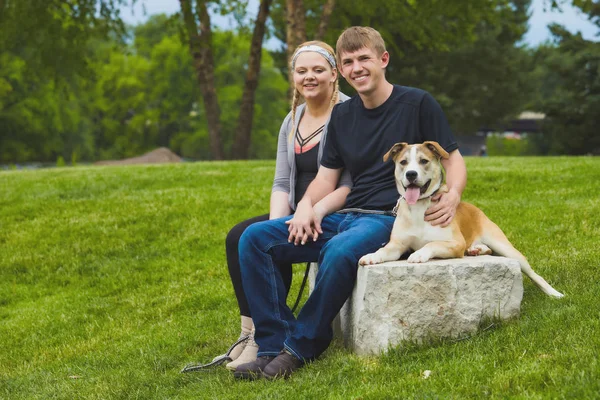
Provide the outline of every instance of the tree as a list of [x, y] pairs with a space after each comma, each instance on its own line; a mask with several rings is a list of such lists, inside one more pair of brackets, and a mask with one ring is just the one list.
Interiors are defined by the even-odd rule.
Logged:
[[516, 0], [509, 6], [496, 9], [496, 23], [492, 24], [484, 20], [477, 24], [474, 29], [475, 40], [456, 45], [449, 51], [434, 48], [420, 49], [413, 46], [403, 46], [403, 58], [393, 57], [394, 67], [390, 74], [390, 78], [405, 85], [420, 87], [432, 93], [441, 104], [454, 131], [461, 134], [472, 134], [482, 127], [498, 127], [501, 123], [514, 118], [532, 102], [532, 94], [535, 89], [531, 80], [532, 58], [529, 50], [519, 44], [527, 28], [529, 0]]
[[549, 153], [554, 154], [600, 154], [600, 138], [597, 134], [597, 128], [600, 123], [600, 62], [600, 43], [584, 40], [580, 34], [573, 35], [559, 25], [551, 25], [550, 29], [559, 46], [541, 46], [536, 53], [537, 61], [540, 66], [538, 72], [541, 94], [536, 107], [545, 114], [543, 130], [549, 142]]
[[[274, 52], [275, 57], [278, 59], [282, 72], [287, 74], [289, 85], [288, 97], [291, 98], [294, 89], [292, 75], [291, 71], [288, 71], [287, 65], [298, 45], [308, 40], [324, 40], [335, 5], [335, 0], [307, 0], [308, 8], [305, 6], [305, 0], [279, 0], [274, 3], [272, 15], [272, 19], [276, 28], [276, 36], [286, 43], [285, 52]], [[306, 19], [307, 15], [312, 16], [320, 15], [320, 19], [312, 18]], [[314, 21], [318, 21], [318, 25], [314, 25]]]
[[[181, 9], [189, 39], [190, 48], [194, 61], [207, 114], [207, 120], [212, 151], [214, 158], [219, 159], [225, 158], [221, 141], [221, 111], [216, 93], [214, 74], [215, 65], [212, 50], [212, 31], [207, 4], [208, 0], [196, 0], [195, 12], [189, 0], [180, 0]], [[232, 157], [237, 158], [247, 158], [252, 128], [254, 99], [260, 73], [262, 41], [264, 37], [266, 20], [269, 14], [269, 8], [272, 0], [261, 0], [257, 17], [254, 26], [254, 32], [248, 60], [248, 66], [238, 121], [239, 131], [233, 148]], [[232, 0], [228, 2], [216, 3], [215, 7], [223, 12], [232, 12], [246, 6], [246, 2], [239, 0]], [[198, 23], [201, 30], [195, 29]]]
[[545, 0], [554, 8], [560, 9], [562, 4], [569, 3], [578, 8], [583, 12], [587, 14], [590, 21], [600, 27], [600, 2], [597, 0]]
[[94, 37], [107, 37], [113, 34], [124, 35], [125, 31], [124, 26], [119, 17], [119, 10], [122, 5], [127, 4], [127, 0], [72, 0], [68, 2], [61, 0], [51, 0], [43, 1], [31, 0], [9, 1], [0, 1], [0, 53], [9, 52], [26, 60], [29, 65], [50, 76], [66, 78], [85, 70], [85, 59], [88, 40]]
[[48, 161], [72, 146], [89, 149], [90, 138], [78, 132], [83, 120], [75, 111], [77, 102], [72, 96], [72, 89], [80, 83], [80, 78], [91, 74], [88, 61], [89, 53], [89, 41], [94, 38], [110, 38], [121, 40], [125, 32], [124, 27], [118, 16], [120, 6], [126, 4], [126, 0], [74, 0], [67, 2], [60, 0], [37, 1], [33, 0], [0, 1], [0, 97], [0, 160], [10, 162], [30, 160], [34, 159]]
[[265, 27], [266, 21], [269, 11], [271, 0], [261, 0], [258, 14], [254, 26], [254, 30], [251, 42], [248, 65], [240, 109], [236, 138], [232, 150], [232, 158], [237, 159], [244, 159], [248, 158], [253, 122], [255, 93], [258, 86], [262, 52], [262, 45], [265, 32]]
[[333, 12], [335, 5], [335, 0], [326, 0], [322, 10], [320, 22], [315, 36], [315, 40], [323, 40], [327, 32], [331, 15]]
[[[220, 117], [221, 111], [219, 107], [214, 80], [214, 61], [212, 51], [212, 31], [210, 17], [207, 6], [207, 1], [203, 0], [197, 0], [195, 10], [192, 6], [190, 0], [180, 0], [181, 10], [188, 36], [190, 51], [192, 55], [197, 76], [205, 107], [207, 112], [206, 115], [209, 134], [211, 151], [213, 158], [219, 160], [224, 159], [224, 153], [220, 135], [221, 133], [221, 126]], [[200, 29], [196, 29], [198, 24]]]

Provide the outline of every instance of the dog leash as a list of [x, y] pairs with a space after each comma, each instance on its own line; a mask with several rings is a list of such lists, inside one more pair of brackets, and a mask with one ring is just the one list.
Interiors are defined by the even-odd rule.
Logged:
[[218, 356], [209, 363], [205, 364], [189, 364], [184, 367], [179, 373], [184, 373], [202, 370], [206, 369], [211, 367], [220, 365], [228, 361], [231, 361], [230, 355], [234, 348], [249, 339], [250, 335], [246, 335], [239, 338], [228, 350], [225, 354]]
[[378, 215], [383, 215], [396, 217], [398, 208], [399, 208], [400, 202], [404, 197], [400, 196], [396, 204], [392, 210], [375, 210], [356, 208], [345, 208], [336, 212], [342, 214], [353, 213], [358, 213]]
[[[212, 367], [215, 367], [232, 360], [230, 356], [231, 352], [240, 344], [246, 341], [251, 336], [247, 335], [241, 337], [230, 347], [226, 353], [216, 357], [211, 362], [204, 364], [189, 364], [184, 367], [179, 373], [186, 373], [190, 372], [206, 370]], [[308, 278], [310, 268], [310, 263], [306, 263], [306, 268], [302, 282], [294, 305], [291, 310], [294, 314], [299, 304]]]

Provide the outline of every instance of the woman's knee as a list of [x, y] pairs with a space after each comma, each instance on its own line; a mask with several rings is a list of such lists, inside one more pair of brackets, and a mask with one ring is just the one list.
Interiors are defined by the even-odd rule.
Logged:
[[238, 244], [242, 235], [247, 228], [259, 222], [262, 222], [268, 220], [268, 214], [267, 214], [245, 220], [239, 223], [232, 228], [228, 233], [226, 237], [226, 247], [237, 250]]
[[226, 248], [237, 249], [240, 238], [248, 226], [242, 223], [239, 223], [231, 229], [228, 233], [226, 237]]

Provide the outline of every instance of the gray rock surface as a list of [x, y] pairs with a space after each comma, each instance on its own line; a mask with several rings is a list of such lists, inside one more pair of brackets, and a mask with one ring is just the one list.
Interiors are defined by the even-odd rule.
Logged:
[[[482, 322], [489, 318], [509, 319], [519, 315], [523, 291], [522, 275], [517, 261], [503, 257], [489, 256], [478, 256], [459, 259], [435, 260], [420, 264], [414, 264], [403, 261], [388, 262], [358, 269], [358, 278], [353, 293], [340, 312], [334, 323], [335, 334], [342, 337], [346, 346], [352, 349], [358, 354], [372, 354], [387, 350], [388, 346], [395, 346], [406, 340], [418, 343], [431, 338], [458, 337], [476, 332]], [[312, 264], [310, 278], [310, 290], [314, 287], [318, 265]]]

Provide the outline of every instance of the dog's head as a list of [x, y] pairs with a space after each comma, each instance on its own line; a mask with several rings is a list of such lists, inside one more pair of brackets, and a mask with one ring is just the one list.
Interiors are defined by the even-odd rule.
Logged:
[[383, 157], [384, 162], [391, 158], [395, 163], [395, 178], [398, 191], [406, 200], [408, 204], [414, 204], [420, 199], [426, 198], [432, 195], [439, 189], [443, 182], [443, 171], [440, 159], [447, 159], [450, 155], [436, 142], [432, 141], [428, 141], [421, 144], [410, 145], [406, 143], [396, 143]]

